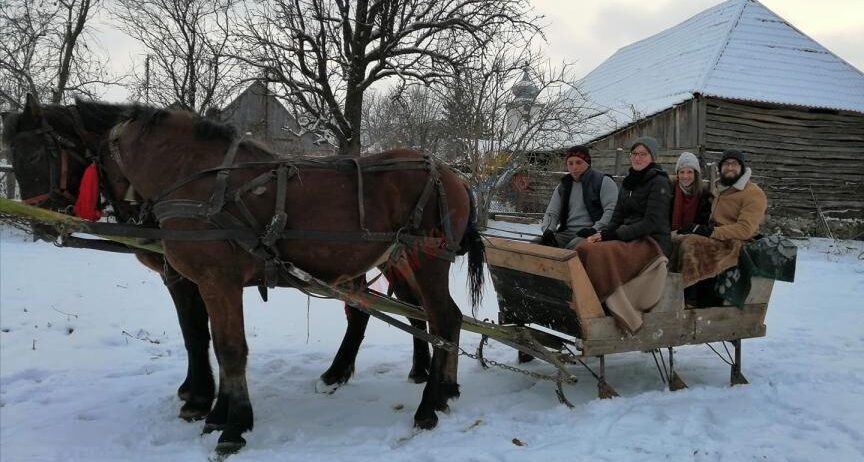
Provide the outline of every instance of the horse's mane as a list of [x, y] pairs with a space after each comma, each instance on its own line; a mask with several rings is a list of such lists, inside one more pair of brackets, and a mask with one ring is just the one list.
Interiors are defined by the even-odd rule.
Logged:
[[[79, 99], [72, 105], [42, 105], [42, 113], [52, 127], [66, 133], [75, 133], [75, 127], [79, 122], [87, 132], [106, 134], [117, 124], [124, 121], [140, 122], [140, 129], [138, 136], [144, 136], [160, 126], [165, 126], [179, 119], [173, 118], [172, 114], [185, 113], [191, 116], [193, 135], [196, 140], [207, 140], [218, 139], [230, 142], [238, 136], [237, 129], [232, 125], [204, 118], [190, 111], [171, 110], [138, 104], [115, 104]], [[11, 112], [3, 120], [2, 142], [7, 146], [20, 131], [18, 126], [22, 113]], [[254, 140], [244, 140], [241, 144], [251, 151], [273, 157], [279, 156], [268, 147]]]

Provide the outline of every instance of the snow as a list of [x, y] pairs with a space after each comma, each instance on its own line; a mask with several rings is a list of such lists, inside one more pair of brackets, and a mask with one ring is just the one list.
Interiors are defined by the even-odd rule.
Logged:
[[[272, 290], [270, 303], [262, 303], [255, 290], [247, 290], [244, 301], [250, 350], [248, 377], [256, 421], [255, 430], [246, 434], [248, 445], [230, 461], [285, 460], [553, 461], [592, 460], [782, 460], [864, 460], [864, 386], [864, 310], [864, 244], [815, 240], [801, 243], [795, 284], [777, 283], [767, 315], [768, 337], [745, 341], [743, 370], [751, 385], [728, 387], [729, 369], [704, 345], [678, 348], [675, 366], [690, 388], [676, 392], [664, 391], [650, 354], [634, 353], [613, 356], [606, 362], [609, 379], [623, 397], [598, 401], [594, 382], [585, 370], [573, 368], [581, 383], [564, 388], [575, 409], [558, 404], [551, 383], [500, 369], [483, 370], [476, 362], [463, 357], [459, 367], [462, 394], [433, 431], [414, 431], [411, 420], [423, 387], [407, 381], [412, 341], [402, 332], [372, 319], [352, 380], [333, 394], [316, 393], [316, 380], [332, 359], [344, 330], [344, 315], [338, 302], [307, 299], [295, 290]], [[176, 418], [181, 403], [174, 392], [185, 374], [185, 354], [173, 308], [159, 278], [129, 256], [55, 247], [45, 243], [32, 243], [8, 231], [2, 231], [0, 250], [0, 461], [205, 460], [213, 455], [217, 434], [200, 436], [202, 422], [187, 423]], [[467, 313], [464, 266], [458, 262], [451, 275], [454, 297]], [[486, 351], [490, 358], [515, 366], [515, 351], [494, 342]], [[480, 316], [494, 318], [497, 303], [490, 282]], [[480, 338], [463, 332], [462, 345], [473, 351]], [[552, 368], [535, 360], [526, 369], [551, 374]]]
[[595, 110], [608, 112], [591, 120], [590, 138], [595, 138], [688, 100], [696, 94], [724, 98], [818, 108], [845, 110], [864, 113], [864, 73], [843, 60], [778, 16], [756, 0], [729, 0], [708, 9], [671, 28], [622, 48], [579, 81], [580, 90]]

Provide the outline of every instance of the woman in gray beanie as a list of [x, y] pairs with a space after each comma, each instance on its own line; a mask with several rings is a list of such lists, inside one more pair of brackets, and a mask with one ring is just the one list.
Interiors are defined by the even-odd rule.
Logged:
[[666, 283], [668, 257], [672, 249], [669, 223], [671, 199], [671, 185], [667, 174], [655, 161], [659, 146], [655, 139], [648, 137], [635, 139], [630, 152], [631, 168], [622, 183], [614, 213], [607, 228], [587, 238], [575, 248], [597, 296], [616, 320], [622, 329], [631, 333], [638, 331], [642, 326], [642, 313], [650, 309], [659, 301]]
[[692, 224], [708, 224], [710, 213], [712, 196], [708, 188], [702, 185], [701, 170], [698, 158], [692, 153], [683, 151], [676, 164], [676, 179], [672, 181], [673, 189], [673, 201], [671, 209], [671, 228], [673, 232], [686, 227]]

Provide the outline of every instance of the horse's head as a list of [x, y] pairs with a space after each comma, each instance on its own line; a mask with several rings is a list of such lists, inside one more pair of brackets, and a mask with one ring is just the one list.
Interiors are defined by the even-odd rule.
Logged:
[[12, 166], [21, 192], [21, 197], [25, 203], [55, 210], [63, 209], [74, 203], [81, 177], [85, 168], [89, 163], [86, 158], [87, 147], [71, 125], [68, 108], [63, 106], [47, 106], [43, 108], [34, 98], [28, 95], [27, 101], [21, 113], [9, 113], [4, 121], [4, 143], [11, 153]]
[[75, 202], [82, 176], [86, 167], [94, 162], [98, 162], [98, 152], [100, 145], [107, 137], [111, 127], [123, 119], [128, 112], [128, 107], [80, 101], [73, 105], [40, 105], [36, 99], [29, 95], [22, 111], [8, 114], [4, 121], [4, 143], [10, 152], [13, 169], [21, 191], [22, 200], [26, 203], [44, 208], [63, 211]]

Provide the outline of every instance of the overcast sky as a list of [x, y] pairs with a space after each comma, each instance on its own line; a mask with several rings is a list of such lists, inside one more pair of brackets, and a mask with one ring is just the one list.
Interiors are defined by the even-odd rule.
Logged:
[[[547, 52], [553, 63], [564, 61], [575, 63], [577, 74], [580, 78], [614, 53], [617, 49], [667, 29], [722, 1], [716, 0], [532, 0], [536, 14], [545, 16], [547, 44]], [[864, 70], [864, 0], [760, 0], [764, 5], [806, 34], [860, 70]], [[140, 63], [145, 53], [130, 39], [106, 23], [98, 25], [97, 38], [112, 57], [112, 63], [117, 71], [125, 71], [133, 61]], [[114, 90], [105, 95], [107, 100], [121, 101], [127, 97], [124, 91]]]
[[[622, 47], [655, 34], [680, 23], [696, 14], [722, 2], [718, 0], [532, 0], [538, 14], [544, 15], [547, 26], [548, 53], [554, 61], [575, 61], [580, 77], [590, 71]], [[864, 70], [864, 0], [761, 0], [762, 4], [788, 22], [860, 70]]]

